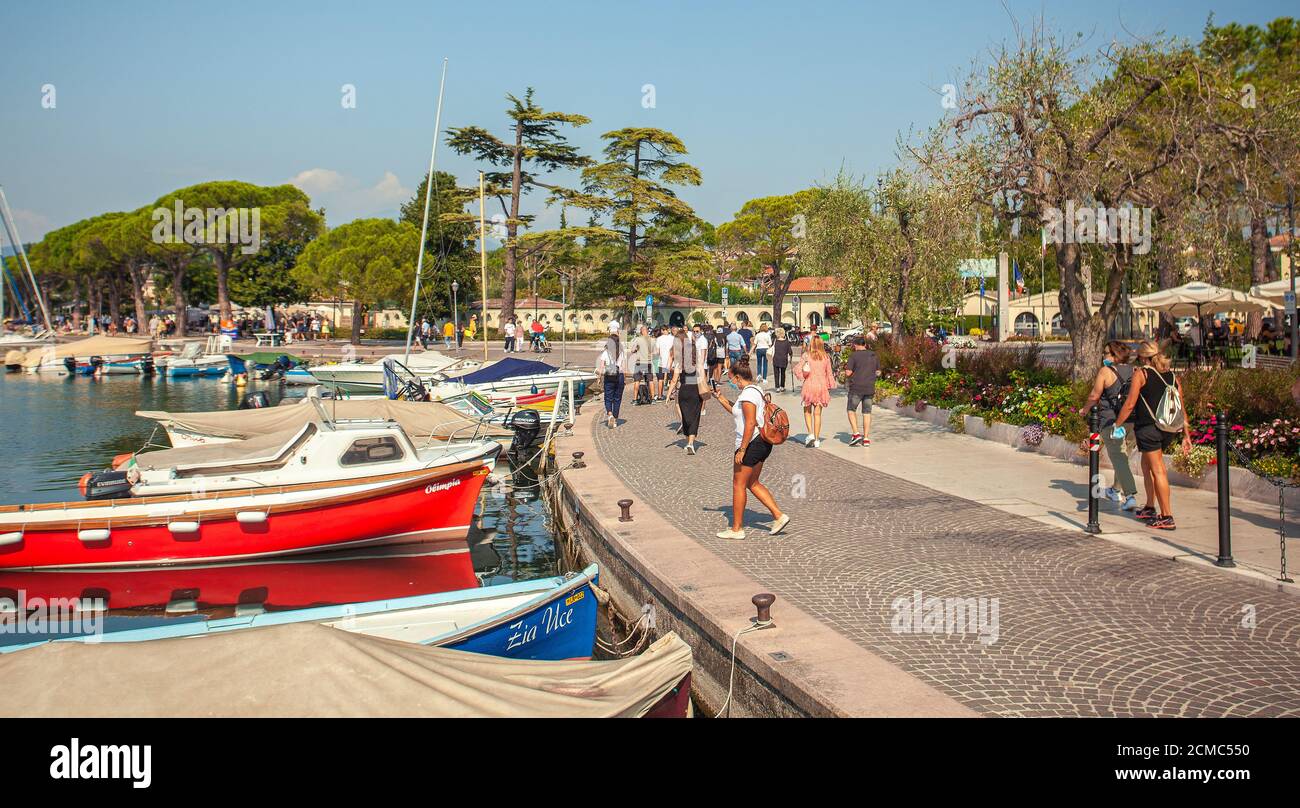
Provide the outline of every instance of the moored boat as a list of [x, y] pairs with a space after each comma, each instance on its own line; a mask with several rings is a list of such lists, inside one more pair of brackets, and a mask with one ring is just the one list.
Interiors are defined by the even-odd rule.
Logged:
[[182, 716], [269, 717], [349, 716], [354, 717], [689, 717], [692, 651], [676, 634], [668, 633], [637, 656], [616, 660], [551, 661], [508, 659], [357, 634], [309, 623], [232, 633], [206, 639], [203, 653], [195, 653], [193, 641], [175, 640], [143, 644], [49, 644], [0, 658], [0, 714], [21, 717], [178, 717]]
[[190, 493], [168, 496], [0, 507], [0, 569], [28, 569], [171, 564], [267, 557], [341, 548], [408, 542], [423, 536], [458, 539], [467, 535], [477, 496], [492, 466], [489, 460], [316, 482], [211, 490], [195, 485]]
[[[202, 615], [169, 621], [164, 624], [95, 635], [57, 638], [52, 641], [137, 642], [213, 635], [297, 623], [318, 623], [362, 635], [520, 659], [584, 659], [593, 656], [598, 608], [594, 586], [598, 584], [599, 568], [592, 564], [579, 573], [536, 580], [405, 597], [278, 611], [265, 611], [211, 619]], [[9, 645], [2, 650], [12, 651], [51, 640], [43, 639], [23, 645]]]

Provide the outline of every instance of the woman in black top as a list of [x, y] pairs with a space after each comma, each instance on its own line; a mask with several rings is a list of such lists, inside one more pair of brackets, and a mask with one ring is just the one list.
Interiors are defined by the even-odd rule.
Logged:
[[[1146, 495], [1146, 505], [1135, 514], [1136, 518], [1146, 521], [1150, 527], [1165, 530], [1175, 530], [1170, 500], [1170, 489], [1164, 459], [1164, 452], [1181, 433], [1164, 430], [1157, 425], [1155, 414], [1167, 389], [1173, 386], [1182, 397], [1181, 384], [1171, 369], [1170, 362], [1155, 342], [1146, 341], [1138, 349], [1139, 366], [1134, 371], [1129, 394], [1116, 418], [1116, 423], [1132, 423], [1141, 459]], [[1181, 434], [1184, 450], [1189, 452], [1192, 444], [1185, 428]]]
[[696, 455], [695, 441], [698, 431], [704, 396], [709, 395], [705, 373], [707, 367], [704, 352], [697, 347], [697, 340], [702, 338], [701, 326], [695, 325], [693, 331], [684, 331], [675, 338], [673, 351], [680, 357], [680, 385], [677, 398], [682, 432], [686, 439], [685, 454]]
[[775, 390], [780, 393], [785, 391], [786, 373], [791, 355], [792, 346], [784, 328], [778, 328], [773, 343], [771, 364], [773, 369]]

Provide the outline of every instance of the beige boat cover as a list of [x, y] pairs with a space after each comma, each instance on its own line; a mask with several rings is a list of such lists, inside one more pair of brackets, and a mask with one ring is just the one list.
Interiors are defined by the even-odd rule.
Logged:
[[152, 349], [152, 340], [148, 338], [143, 339], [119, 337], [93, 336], [78, 341], [63, 343], [30, 351], [24, 363], [25, 367], [36, 367], [48, 358], [59, 360], [68, 357], [112, 356], [150, 354]]
[[521, 661], [366, 636], [315, 624], [294, 624], [187, 638], [121, 643], [55, 642], [0, 656], [0, 717], [636, 717], [649, 710], [692, 670], [691, 650], [675, 633], [664, 636], [639, 656], [615, 661]]
[[174, 469], [190, 471], [237, 465], [283, 463], [291, 459], [290, 453], [297, 450], [315, 431], [315, 426], [311, 425], [242, 440], [144, 452], [135, 455], [136, 466], [142, 470]]
[[[235, 439], [244, 439], [299, 429], [306, 423], [320, 420], [316, 408], [308, 401], [299, 404], [242, 410], [177, 413], [158, 411], [137, 411], [138, 416], [169, 423], [176, 427], [206, 435]], [[429, 436], [467, 438], [473, 437], [475, 421], [444, 404], [433, 402], [413, 402], [383, 399], [321, 401], [326, 412], [334, 419], [379, 419], [397, 421], [418, 446]], [[485, 425], [478, 434], [483, 437], [500, 437], [512, 434], [508, 429]]]

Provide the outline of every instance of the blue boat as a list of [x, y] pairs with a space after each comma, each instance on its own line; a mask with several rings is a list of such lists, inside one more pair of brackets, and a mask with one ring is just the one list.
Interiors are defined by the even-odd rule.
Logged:
[[224, 632], [278, 625], [314, 622], [361, 634], [516, 659], [555, 660], [591, 658], [594, 649], [598, 604], [593, 586], [598, 583], [598, 567], [592, 564], [579, 574], [428, 595], [274, 612], [257, 611], [214, 620], [198, 615], [167, 620], [164, 624], [97, 634], [52, 638], [26, 644], [2, 646], [0, 652], [11, 652], [51, 642], [132, 642], [185, 637], [199, 637]]

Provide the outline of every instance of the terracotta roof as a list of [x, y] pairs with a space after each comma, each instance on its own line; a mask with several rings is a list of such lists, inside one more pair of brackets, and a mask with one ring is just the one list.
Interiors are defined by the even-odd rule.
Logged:
[[839, 287], [836, 278], [828, 276], [812, 277], [796, 278], [791, 284], [788, 293], [802, 293], [835, 292]]
[[1288, 244], [1288, 234], [1283, 233], [1274, 236], [1269, 239], [1269, 244], [1272, 249], [1285, 249]]

